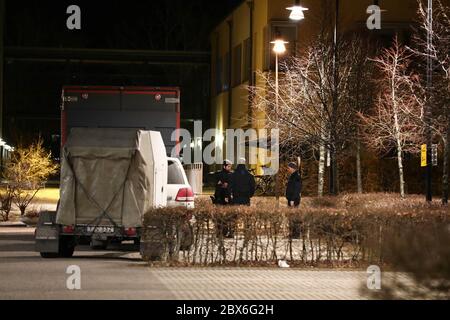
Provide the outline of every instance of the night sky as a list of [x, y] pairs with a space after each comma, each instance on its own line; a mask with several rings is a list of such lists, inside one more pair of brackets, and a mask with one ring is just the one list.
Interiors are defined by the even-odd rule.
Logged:
[[[31, 0], [29, 1], [6, 1], [6, 45], [13, 46], [33, 46], [102, 48], [133, 49], [206, 50], [208, 46], [208, 36], [212, 28], [242, 0], [180, 0], [114, 1], [44, 0]], [[82, 12], [82, 31], [70, 31], [66, 29], [67, 7], [73, 4], [80, 5]]]

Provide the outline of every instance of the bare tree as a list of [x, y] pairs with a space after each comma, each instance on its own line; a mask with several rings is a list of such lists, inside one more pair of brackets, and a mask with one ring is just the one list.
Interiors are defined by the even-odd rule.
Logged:
[[[354, 130], [354, 125], [355, 112], [350, 94], [352, 77], [354, 76], [355, 57], [360, 55], [360, 43], [356, 39], [342, 40], [338, 48], [340, 56], [338, 78], [336, 82], [333, 70], [334, 66], [333, 61], [334, 55], [332, 42], [330, 36], [324, 33], [318, 36], [305, 51], [294, 57], [287, 59], [282, 65], [278, 91], [272, 73], [259, 72], [260, 85], [250, 89], [255, 96], [253, 100], [255, 108], [264, 114], [267, 126], [271, 128], [278, 127], [280, 131], [280, 137], [282, 153], [287, 157], [294, 158], [298, 155], [299, 149], [307, 147], [315, 153], [319, 153], [319, 171], [318, 192], [319, 196], [323, 196], [325, 169], [325, 156], [327, 149], [329, 154], [335, 153], [337, 155], [349, 145], [349, 138]], [[337, 104], [333, 105], [333, 98], [337, 91]], [[277, 107], [275, 96], [277, 92], [279, 96]]]
[[374, 73], [374, 63], [369, 58], [376, 56], [376, 46], [371, 39], [362, 40], [362, 35], [356, 40], [360, 43], [358, 52], [354, 57], [354, 68], [350, 82], [350, 91], [349, 91], [351, 107], [355, 112], [355, 121], [354, 132], [352, 132], [356, 157], [356, 172], [357, 192], [362, 195], [363, 191], [362, 170], [361, 162], [362, 144], [362, 138], [360, 132], [362, 131], [360, 127], [361, 123], [359, 120], [358, 114], [367, 112], [373, 105], [375, 98], [375, 94], [373, 88], [374, 83], [373, 79]]
[[[449, 192], [450, 139], [450, 13], [450, 7], [446, 5], [440, 0], [435, 1], [436, 5], [433, 11], [433, 17], [432, 21], [428, 21], [428, 15], [427, 8], [423, 1], [419, 0], [418, 5], [419, 27], [415, 30], [414, 41], [414, 47], [409, 49], [417, 55], [425, 59], [431, 56], [433, 63], [433, 85], [428, 92], [427, 102], [431, 107], [431, 119], [423, 119], [425, 123], [423, 125], [429, 125], [435, 137], [441, 141], [444, 151], [442, 186], [443, 191], [442, 200], [443, 204], [448, 204]], [[428, 42], [427, 35], [431, 35], [430, 42]]]
[[368, 146], [376, 150], [388, 153], [394, 149], [396, 150], [400, 183], [400, 194], [403, 199], [406, 193], [404, 176], [403, 157], [405, 152], [418, 152], [418, 142], [421, 138], [421, 127], [415, 119], [423, 119], [423, 102], [419, 99], [423, 92], [418, 76], [409, 73], [412, 54], [407, 52], [406, 48], [402, 47], [396, 38], [391, 48], [383, 50], [381, 56], [373, 60], [375, 63], [380, 73], [380, 77], [377, 82], [379, 93], [373, 112], [370, 114], [359, 113], [365, 127], [364, 126], [364, 133]]

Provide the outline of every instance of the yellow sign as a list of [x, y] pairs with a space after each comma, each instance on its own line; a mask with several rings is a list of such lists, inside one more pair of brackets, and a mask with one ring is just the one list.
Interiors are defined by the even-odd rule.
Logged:
[[422, 144], [421, 151], [421, 167], [427, 167], [427, 146], [425, 143], [423, 146]]

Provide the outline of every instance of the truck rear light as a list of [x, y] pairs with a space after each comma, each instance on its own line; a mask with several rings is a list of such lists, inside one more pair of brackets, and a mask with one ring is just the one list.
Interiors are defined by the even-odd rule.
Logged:
[[136, 228], [126, 228], [125, 230], [125, 234], [130, 237], [136, 236], [137, 235], [137, 231]]
[[67, 234], [71, 234], [74, 233], [75, 229], [74, 226], [63, 226], [63, 233]]
[[180, 189], [177, 195], [176, 200], [178, 202], [192, 202], [195, 200], [195, 196], [191, 188], [183, 188], [181, 189]]

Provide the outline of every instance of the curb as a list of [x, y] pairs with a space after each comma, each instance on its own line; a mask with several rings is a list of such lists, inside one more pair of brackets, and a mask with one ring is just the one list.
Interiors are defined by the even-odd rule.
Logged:
[[4, 222], [0, 223], [0, 228], [23, 228], [28, 226], [25, 223], [21, 222]]

